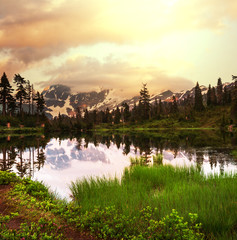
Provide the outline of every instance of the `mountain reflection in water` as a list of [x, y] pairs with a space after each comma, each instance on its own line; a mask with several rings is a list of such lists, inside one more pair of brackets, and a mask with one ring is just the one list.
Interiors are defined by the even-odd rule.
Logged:
[[205, 174], [214, 173], [220, 174], [237, 170], [237, 161], [229, 154], [235, 148], [236, 144], [235, 136], [225, 136], [211, 132], [207, 136], [206, 132], [183, 132], [174, 134], [172, 133], [157, 133], [154, 135], [148, 136], [144, 134], [98, 136], [100, 135], [86, 135], [75, 138], [68, 138], [62, 139], [58, 138], [34, 137], [16, 137], [8, 138], [7, 142], [5, 138], [0, 138], [0, 170], [7, 171], [15, 171], [20, 177], [29, 176], [45, 183], [53, 190], [58, 192], [59, 196], [68, 198], [70, 191], [68, 187], [71, 181], [78, 179], [87, 178], [91, 176], [96, 177], [100, 177], [104, 176], [109, 177], [121, 177], [125, 167], [130, 166], [130, 157], [141, 156], [151, 160], [153, 155], [160, 153], [163, 155], [163, 164], [171, 164], [175, 166], [189, 166], [198, 164], [203, 170]]

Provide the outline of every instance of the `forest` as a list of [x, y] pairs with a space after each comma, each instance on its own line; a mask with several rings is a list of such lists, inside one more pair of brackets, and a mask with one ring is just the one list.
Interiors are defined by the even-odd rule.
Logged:
[[206, 94], [202, 95], [198, 81], [195, 87], [194, 95], [188, 95], [184, 98], [180, 99], [174, 96], [168, 100], [155, 99], [152, 103], [147, 84], [143, 84], [140, 92], [139, 103], [129, 106], [125, 101], [114, 109], [97, 110], [89, 111], [80, 107], [74, 110], [76, 113], [74, 117], [59, 114], [56, 118], [50, 120], [45, 116], [46, 106], [45, 100], [42, 94], [35, 90], [29, 80], [25, 80], [20, 74], [15, 74], [13, 81], [15, 85], [15, 90], [11, 85], [7, 77], [6, 73], [3, 73], [0, 84], [0, 102], [2, 106], [1, 117], [1, 126], [6, 127], [7, 123], [14, 127], [24, 126], [25, 127], [36, 127], [45, 124], [45, 132], [66, 131], [81, 131], [95, 129], [112, 129], [138, 126], [146, 128], [168, 128], [172, 127], [185, 128], [198, 128], [202, 127], [213, 128], [224, 128], [237, 122], [237, 86], [236, 82], [229, 84], [223, 84], [220, 77], [217, 81], [217, 86], [209, 86]]
[[194, 96], [188, 95], [185, 99], [179, 100], [174, 96], [168, 101], [161, 101], [161, 99], [155, 99], [154, 103], [151, 104], [150, 96], [147, 84], [143, 84], [140, 93], [139, 103], [136, 106], [136, 102], [132, 107], [125, 102], [120, 106], [112, 110], [108, 108], [103, 111], [99, 111], [95, 110], [91, 111], [85, 110], [78, 108], [77, 111], [76, 117], [70, 118], [64, 115], [60, 115], [47, 123], [47, 130], [53, 130], [68, 131], [73, 130], [78, 131], [94, 129], [114, 129], [135, 127], [150, 128], [169, 128], [173, 127], [184, 128], [198, 128], [202, 127], [213, 128], [224, 128], [235, 123], [237, 119], [236, 112], [237, 114], [237, 92], [236, 83], [223, 86], [221, 78], [219, 78], [216, 87], [209, 85], [207, 93], [203, 96], [198, 81], [195, 87], [195, 91]]

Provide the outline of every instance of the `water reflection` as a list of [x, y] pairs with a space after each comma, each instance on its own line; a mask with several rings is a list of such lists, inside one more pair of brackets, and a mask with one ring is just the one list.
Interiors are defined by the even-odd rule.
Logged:
[[184, 131], [182, 132], [157, 132], [152, 134], [142, 133], [138, 134], [122, 135], [116, 134], [103, 136], [96, 134], [90, 134], [69, 138], [31, 137], [14, 137], [0, 138], [0, 170], [17, 172], [20, 177], [29, 176], [35, 179], [42, 180], [52, 188], [57, 190], [61, 196], [66, 197], [70, 194], [67, 185], [79, 178], [94, 176], [120, 176], [125, 168], [130, 165], [129, 157], [142, 156], [149, 162], [154, 154], [161, 153], [164, 157], [163, 163], [182, 166], [184, 165], [189, 166], [197, 164], [203, 169], [205, 173], [215, 172], [219, 174], [232, 171], [237, 171], [237, 163], [234, 157], [230, 156], [231, 151], [236, 148], [236, 140], [234, 136], [207, 131]]
[[48, 141], [44, 139], [44, 137], [13, 137], [8, 136], [7, 138], [0, 138], [0, 170], [5, 171], [13, 171], [17, 173], [21, 177], [33, 177], [35, 171], [39, 171], [44, 165], [46, 158], [44, 150], [46, 145]]

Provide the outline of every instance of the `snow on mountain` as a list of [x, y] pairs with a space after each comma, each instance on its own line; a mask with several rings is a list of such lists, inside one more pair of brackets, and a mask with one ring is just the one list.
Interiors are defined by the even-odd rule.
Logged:
[[103, 101], [88, 108], [89, 111], [98, 110], [104, 109], [108, 107], [109, 109], [113, 109], [117, 107], [119, 104], [125, 100], [126, 99], [117, 95], [115, 90], [111, 89], [113, 90], [109, 90], [105, 96], [105, 99]]
[[[70, 116], [75, 116], [79, 107], [82, 111], [87, 108], [89, 111], [98, 110], [96, 111], [105, 110], [107, 107], [111, 110], [117, 107], [121, 107], [125, 102], [129, 105], [130, 109], [133, 108], [134, 104], [138, 105], [140, 97], [135, 95], [133, 98], [125, 98], [120, 96], [119, 93], [112, 89], [88, 92], [84, 92], [73, 94], [72, 95], [71, 90], [69, 87], [62, 85], [53, 85], [44, 89], [42, 93], [45, 99], [46, 103], [46, 113], [49, 118], [56, 117], [60, 112], [61, 116], [63, 114]], [[175, 93], [169, 90], [164, 91], [158, 94], [151, 95], [151, 104], [154, 104], [155, 100], [167, 101], [168, 102], [172, 101], [172, 97], [175, 96], [177, 101], [181, 101], [188, 97], [188, 96], [193, 97], [195, 96], [195, 87], [187, 91], [183, 90]], [[206, 86], [201, 85], [200, 88], [205, 101], [208, 89]], [[234, 85], [234, 83], [225, 83], [222, 87], [232, 88]]]

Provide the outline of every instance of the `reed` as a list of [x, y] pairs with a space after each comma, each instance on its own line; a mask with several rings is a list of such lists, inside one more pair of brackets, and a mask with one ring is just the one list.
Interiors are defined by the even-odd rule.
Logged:
[[161, 165], [151, 167], [143, 166], [136, 166], [126, 169], [121, 180], [115, 179], [98, 178], [86, 180], [86, 179], [72, 183], [70, 188], [76, 203], [81, 206], [83, 212], [90, 211], [96, 207], [103, 208], [110, 206], [114, 206], [123, 214], [133, 216], [137, 216], [139, 210], [147, 206], [158, 209], [155, 214], [156, 219], [159, 220], [167, 215], [175, 208], [186, 220], [190, 212], [198, 214], [198, 222], [202, 222], [204, 232], [210, 236], [214, 236], [221, 239], [231, 234], [236, 237], [237, 215], [237, 174], [223, 175], [214, 175], [206, 176], [196, 168], [175, 168], [171, 166], [165, 166]]

